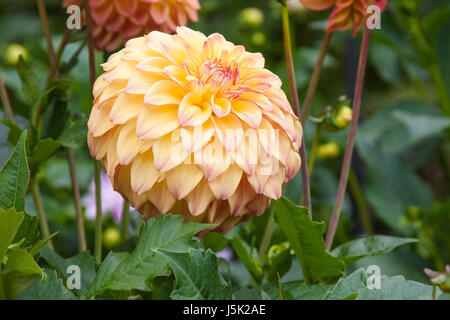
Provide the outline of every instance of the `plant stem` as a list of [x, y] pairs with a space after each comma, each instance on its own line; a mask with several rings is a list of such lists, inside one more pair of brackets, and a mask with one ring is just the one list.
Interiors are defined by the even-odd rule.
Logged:
[[344, 198], [348, 180], [351, 164], [355, 139], [359, 118], [365, 75], [370, 39], [370, 31], [364, 24], [364, 30], [360, 53], [354, 96], [352, 110], [353, 108], [353, 116], [350, 125], [341, 173], [338, 188], [336, 199], [326, 237], [325, 246], [327, 250], [330, 250], [334, 239]]
[[[44, 211], [42, 201], [40, 194], [39, 187], [36, 179], [33, 179], [31, 183], [31, 190], [34, 201], [36, 207], [39, 224], [42, 238], [47, 238], [50, 234], [49, 228], [46, 217]], [[51, 239], [48, 242], [48, 246], [52, 249], [54, 249], [53, 243]]]
[[15, 123], [14, 115], [13, 114], [12, 109], [7, 91], [2, 78], [0, 74], [0, 94], [2, 103], [6, 114], [12, 123]]
[[[37, 3], [40, 16], [43, 27], [49, 53], [50, 61], [52, 65], [55, 60], [55, 54], [53, 45], [51, 35], [48, 19], [48, 15], [47, 14], [45, 5], [44, 0], [37, 0]], [[56, 70], [56, 74], [58, 73]]]
[[[95, 176], [96, 214], [96, 222], [95, 245], [95, 254], [97, 261], [101, 261], [102, 252], [102, 222], [101, 199], [101, 193], [100, 170], [100, 166], [98, 161], [94, 159]], [[95, 59], [94, 48], [94, 43], [92, 35], [92, 22], [91, 9], [88, 1], [84, 0], [83, 3], [86, 13], [87, 36], [89, 59], [89, 69], [91, 88], [91, 92], [93, 92], [93, 89], [96, 78]]]
[[95, 240], [94, 251], [97, 262], [101, 263], [102, 257], [102, 222], [101, 199], [101, 191], [100, 170], [100, 166], [98, 161], [94, 161], [95, 170], [94, 179], [95, 187], [96, 209], [96, 221], [95, 236]]
[[308, 167], [308, 172], [310, 179], [311, 179], [314, 167], [315, 161], [317, 155], [318, 147], [320, 139], [322, 125], [319, 122], [316, 127], [313, 143], [310, 156], [309, 158]]
[[84, 223], [82, 213], [80, 195], [78, 182], [76, 174], [75, 166], [75, 162], [73, 150], [71, 148], [67, 148], [67, 155], [69, 164], [69, 168], [72, 184], [73, 193], [75, 206], [76, 218], [78, 241], [79, 251], [81, 252], [87, 250], [85, 229], [84, 228]]
[[121, 229], [121, 237], [122, 241], [126, 240], [128, 237], [129, 222], [130, 218], [130, 214], [129, 203], [126, 201], [124, 201], [122, 214]]
[[323, 65], [333, 33], [331, 32], [326, 32], [315, 66], [307, 91], [302, 110], [301, 118], [302, 126], [305, 123], [309, 113], [314, 95], [319, 81]]
[[358, 210], [360, 217], [364, 230], [367, 235], [373, 235], [374, 231], [371, 222], [369, 210], [367, 205], [364, 199], [355, 171], [351, 167], [349, 177], [349, 190], [352, 195]]
[[265, 231], [260, 245], [259, 254], [260, 259], [263, 260], [263, 258], [269, 247], [274, 228], [275, 222], [274, 213], [274, 209], [272, 206], [270, 209], [269, 216]]
[[[299, 100], [297, 92], [297, 87], [295, 77], [294, 65], [293, 61], [289, 22], [289, 13], [288, 8], [284, 5], [282, 5], [282, 15], [283, 31], [285, 51], [287, 69], [288, 73], [290, 92], [293, 106], [293, 110], [297, 117], [300, 118], [300, 113]], [[303, 203], [305, 207], [309, 208], [309, 216], [312, 217], [311, 196], [310, 191], [309, 178], [307, 168], [307, 161], [305, 141], [304, 137], [302, 135], [302, 143], [300, 149], [300, 156], [302, 164], [301, 168], [303, 191]]]

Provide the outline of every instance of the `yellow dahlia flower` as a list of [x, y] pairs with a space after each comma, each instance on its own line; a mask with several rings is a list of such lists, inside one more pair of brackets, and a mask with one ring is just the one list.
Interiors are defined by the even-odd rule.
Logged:
[[[183, 26], [187, 24], [189, 20], [198, 21], [197, 11], [201, 8], [198, 0], [89, 0], [92, 13], [93, 25], [93, 35], [97, 49], [101, 50], [114, 51], [120, 47], [128, 40], [135, 37], [143, 35], [151, 31], [156, 30], [170, 33], [175, 32], [177, 26]], [[64, 8], [70, 5], [79, 5], [82, 0], [65, 0], [63, 4]]]
[[88, 124], [88, 143], [92, 156], [102, 161], [116, 191], [120, 192], [146, 219], [168, 213], [183, 215], [186, 221], [218, 224], [216, 231], [225, 233], [238, 223], [263, 213], [272, 199], [281, 197], [283, 183], [293, 178], [300, 168], [300, 158], [297, 152], [301, 142], [302, 129], [281, 88], [281, 80], [264, 67], [264, 59], [261, 54], [246, 52], [244, 47], [234, 45], [219, 34], [205, 35], [185, 27], [178, 27], [175, 36], [155, 31], [147, 35], [128, 41], [125, 48], [111, 56], [103, 66], [105, 72], [97, 80], [94, 87], [94, 103]]

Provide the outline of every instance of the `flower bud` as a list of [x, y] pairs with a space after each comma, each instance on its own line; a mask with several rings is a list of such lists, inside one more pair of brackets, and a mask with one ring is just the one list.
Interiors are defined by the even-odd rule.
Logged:
[[113, 226], [115, 227], [110, 227], [106, 229], [103, 233], [103, 243], [106, 248], [111, 249], [116, 247], [120, 244], [121, 240], [121, 236], [119, 231], [117, 227]]
[[7, 47], [5, 54], [5, 61], [6, 65], [15, 66], [18, 62], [21, 55], [24, 61], [28, 61], [29, 56], [26, 48], [19, 44], [12, 44]]
[[262, 32], [255, 32], [251, 37], [251, 42], [256, 46], [261, 46], [265, 44], [266, 42], [266, 35]]
[[320, 158], [325, 159], [330, 159], [339, 156], [340, 152], [340, 147], [334, 142], [329, 142], [319, 145], [317, 153]]
[[241, 18], [244, 23], [252, 27], [257, 27], [261, 25], [264, 21], [264, 14], [260, 9], [256, 8], [247, 8], [241, 11]]

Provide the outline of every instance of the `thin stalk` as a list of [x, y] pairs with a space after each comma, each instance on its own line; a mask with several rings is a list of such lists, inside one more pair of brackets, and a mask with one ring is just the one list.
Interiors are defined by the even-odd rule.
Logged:
[[[101, 198], [100, 170], [100, 166], [97, 160], [94, 159], [95, 177], [94, 176], [96, 195], [96, 223], [95, 246], [95, 254], [99, 262], [101, 260], [102, 240], [102, 234], [103, 230], [102, 225]], [[86, 13], [87, 36], [89, 59], [89, 67], [90, 75], [91, 91], [92, 93], [96, 77], [94, 45], [92, 33], [92, 20], [91, 9], [88, 1], [86, 0], [83, 3]]]
[[48, 16], [47, 14], [44, 0], [37, 0], [37, 3], [40, 16], [43, 27], [49, 53], [50, 61], [52, 64], [55, 60], [55, 53], [52, 41], [50, 27], [49, 28]]
[[[282, 13], [283, 33], [285, 50], [286, 62], [288, 74], [290, 90], [291, 97], [293, 106], [293, 110], [296, 116], [300, 118], [300, 113], [299, 100], [297, 92], [297, 87], [295, 77], [294, 65], [293, 61], [289, 22], [289, 12], [287, 7], [284, 4], [282, 7]], [[302, 144], [300, 148], [300, 156], [302, 164], [301, 168], [303, 191], [303, 205], [309, 209], [309, 216], [312, 217], [311, 197], [308, 172], [306, 164], [308, 163], [307, 161], [305, 141], [304, 137], [302, 135]]]
[[316, 127], [313, 143], [310, 156], [309, 158], [308, 167], [308, 172], [310, 179], [311, 179], [314, 167], [315, 161], [317, 154], [320, 139], [322, 126], [319, 122]]
[[369, 209], [367, 205], [360, 187], [355, 171], [351, 167], [349, 177], [349, 190], [352, 195], [358, 210], [363, 227], [364, 231], [367, 235], [373, 235], [374, 233], [370, 217]]
[[6, 114], [9, 119], [12, 123], [15, 123], [14, 115], [13, 114], [12, 109], [7, 91], [2, 78], [0, 74], [0, 94], [2, 103]]
[[[34, 201], [36, 207], [38, 220], [41, 234], [42, 238], [47, 238], [50, 234], [49, 228], [46, 217], [44, 211], [42, 201], [40, 194], [39, 187], [36, 179], [33, 179], [32, 183], [31, 184], [31, 190]], [[52, 249], [54, 249], [53, 243], [51, 239], [48, 242], [48, 246]]]
[[128, 233], [130, 216], [129, 203], [126, 201], [124, 201], [122, 214], [121, 227], [121, 237], [122, 241], [126, 240], [128, 237]]
[[326, 237], [325, 244], [326, 249], [330, 251], [336, 231], [344, 198], [350, 171], [351, 164], [356, 134], [359, 118], [364, 83], [367, 61], [370, 39], [370, 30], [364, 25], [364, 30], [360, 53], [357, 75], [352, 110], [353, 108], [353, 116], [350, 125], [341, 173], [338, 188], [336, 199]]
[[102, 257], [102, 236], [103, 232], [102, 227], [102, 223], [101, 200], [101, 195], [100, 166], [98, 161], [94, 161], [95, 170], [94, 179], [95, 187], [96, 209], [96, 220], [95, 237], [94, 254], [96, 258], [97, 262], [101, 263]]
[[314, 95], [320, 78], [320, 76], [325, 58], [328, 51], [329, 46], [333, 33], [331, 32], [326, 32], [324, 39], [322, 43], [318, 58], [316, 62], [315, 66], [307, 91], [302, 110], [301, 119], [302, 125], [305, 123], [309, 113]]
[[274, 213], [274, 209], [272, 206], [270, 209], [269, 216], [265, 231], [262, 239], [261, 242], [259, 250], [259, 256], [263, 261], [263, 258], [269, 247], [274, 228], [275, 222]]
[[79, 188], [75, 167], [75, 162], [73, 150], [71, 148], [67, 148], [67, 155], [69, 164], [69, 168], [72, 184], [76, 215], [76, 219], [78, 239], [78, 244], [80, 253], [87, 250], [85, 229], [84, 228], [84, 224], [81, 207], [80, 193]]

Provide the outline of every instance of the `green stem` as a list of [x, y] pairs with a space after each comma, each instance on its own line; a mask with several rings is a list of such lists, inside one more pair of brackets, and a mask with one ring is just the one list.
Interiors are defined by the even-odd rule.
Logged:
[[121, 226], [121, 237], [122, 241], [126, 240], [128, 237], [129, 222], [130, 216], [129, 203], [126, 201], [124, 201], [123, 208]]
[[[282, 14], [283, 34], [287, 69], [289, 81], [290, 92], [294, 113], [300, 120], [300, 113], [299, 100], [297, 90], [292, 52], [292, 48], [289, 23], [289, 11], [285, 4], [282, 7]], [[307, 160], [305, 140], [302, 135], [302, 144], [300, 148], [300, 156], [302, 164], [301, 168], [303, 191], [303, 203], [305, 207], [309, 208], [309, 216], [312, 217], [311, 199], [309, 177], [306, 164], [308, 163]]]
[[319, 122], [316, 127], [313, 143], [310, 156], [309, 158], [308, 167], [308, 173], [310, 178], [312, 177], [315, 161], [317, 154], [319, 142], [320, 141], [321, 131], [322, 126]]
[[373, 235], [374, 233], [370, 217], [370, 213], [367, 205], [364, 199], [363, 194], [356, 175], [353, 169], [351, 167], [349, 178], [349, 188], [350, 192], [353, 196], [353, 198], [357, 207], [364, 230], [367, 235]]
[[364, 30], [360, 53], [354, 96], [352, 110], [353, 108], [353, 115], [351, 120], [341, 172], [336, 199], [329, 225], [326, 237], [325, 244], [326, 249], [330, 251], [338, 224], [347, 185], [351, 165], [356, 133], [358, 125], [361, 103], [368, 55], [370, 40], [370, 30], [364, 25]]
[[[33, 178], [31, 184], [31, 190], [37, 213], [38, 220], [41, 233], [41, 237], [44, 239], [48, 237], [49, 237], [50, 233], [48, 224], [44, 210], [41, 197], [39, 187], [36, 178]], [[54, 249], [52, 240], [50, 239], [48, 242], [48, 246], [52, 249]]]
[[76, 174], [75, 164], [75, 160], [73, 151], [71, 148], [67, 148], [67, 154], [69, 166], [70, 175], [71, 177], [75, 208], [76, 219], [78, 239], [78, 243], [79, 251], [82, 252], [87, 250], [86, 240], [86, 236], [81, 206], [80, 194], [78, 182]]
[[103, 234], [102, 225], [102, 221], [101, 198], [101, 193], [100, 170], [100, 166], [98, 161], [94, 160], [95, 173], [94, 174], [95, 187], [96, 209], [96, 219], [95, 238], [94, 251], [97, 262], [101, 263], [102, 257], [102, 232]]
[[447, 116], [450, 116], [450, 105], [449, 98], [447, 94], [447, 91], [446, 86], [442, 77], [442, 74], [437, 64], [434, 64], [429, 67], [430, 74], [431, 73], [434, 84], [434, 86], [438, 96], [444, 112]]
[[275, 224], [274, 212], [274, 208], [272, 206], [270, 209], [269, 216], [265, 231], [260, 245], [259, 254], [260, 259], [263, 260], [263, 258], [267, 251], [269, 247], [274, 228]]

